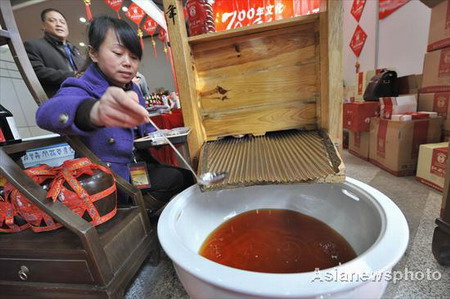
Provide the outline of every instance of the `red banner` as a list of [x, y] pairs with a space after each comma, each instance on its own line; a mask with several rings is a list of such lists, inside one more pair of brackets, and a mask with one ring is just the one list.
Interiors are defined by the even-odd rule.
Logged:
[[367, 38], [367, 35], [362, 28], [358, 25], [356, 28], [352, 38], [350, 42], [350, 47], [353, 51], [357, 58], [358, 57], [359, 57], [362, 50], [364, 46], [365, 42]]
[[128, 7], [128, 11], [125, 13], [128, 18], [139, 26], [139, 24], [146, 14], [145, 13], [137, 4], [133, 3]]
[[213, 6], [216, 27], [216, 31], [222, 31], [261, 23], [290, 18], [295, 16], [306, 15], [319, 12], [320, 8], [320, 0], [238, 0], [234, 1], [228, 0], [216, 0]]
[[351, 13], [357, 22], [359, 22], [365, 6], [366, 0], [354, 0], [351, 9]]
[[123, 1], [124, 0], [104, 0], [105, 3], [110, 7], [117, 12], [118, 12], [122, 5]]
[[409, 2], [409, 0], [379, 0], [379, 20], [383, 19], [387, 17], [402, 6]]

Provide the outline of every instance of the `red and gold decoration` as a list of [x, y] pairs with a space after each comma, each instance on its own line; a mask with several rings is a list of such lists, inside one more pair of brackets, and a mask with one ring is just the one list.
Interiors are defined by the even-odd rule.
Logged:
[[140, 23], [145, 16], [146, 14], [143, 9], [139, 7], [136, 3], [132, 3], [128, 8], [128, 10], [125, 14], [128, 18], [136, 24], [138, 28], [137, 33], [140, 38], [141, 43], [141, 47], [144, 48], [144, 45], [142, 37], [143, 37], [143, 33], [139, 26]]
[[350, 42], [350, 47], [356, 56], [357, 57], [359, 57], [364, 45], [367, 38], [367, 35], [362, 28], [358, 25], [356, 28], [352, 38]]
[[359, 22], [366, 3], [366, 0], [354, 0], [351, 9], [351, 13], [357, 22]]
[[383, 19], [387, 17], [395, 11], [410, 1], [411, 0], [379, 0], [379, 20]]
[[114, 10], [116, 11], [117, 15], [117, 16], [120, 20], [120, 16], [119, 11], [122, 5], [123, 1], [124, 0], [104, 0], [106, 4]]
[[168, 35], [166, 30], [165, 30], [161, 27], [159, 31], [158, 39], [162, 42], [163, 46], [163, 50], [166, 56], [166, 60], [169, 60], [168, 55], [168, 46], [167, 48], [168, 40]]
[[141, 28], [151, 36], [152, 44], [154, 52], [154, 57], [157, 57], [156, 44], [154, 37], [153, 37], [158, 27], [158, 24], [150, 17], [148, 15], [141, 26]]
[[89, 21], [93, 20], [92, 19], [92, 14], [90, 9], [91, 1], [92, 0], [83, 0], [84, 4], [85, 4], [86, 14]]
[[358, 23], [356, 28], [352, 37], [349, 45], [356, 57], [355, 72], [358, 73], [360, 68], [359, 57], [364, 46], [365, 42], [367, 38], [367, 34], [364, 31], [359, 24], [366, 2], [366, 0], [353, 0], [352, 6], [350, 12], [355, 19]]
[[[95, 226], [110, 220], [117, 213], [117, 197], [115, 180], [111, 172], [108, 168], [93, 163], [87, 158], [65, 161], [61, 167], [52, 168], [45, 164], [24, 170], [26, 174], [45, 189], [48, 189], [47, 198], [53, 201], [59, 201], [88, 222]], [[4, 188], [4, 200], [0, 200], [0, 232], [16, 232], [30, 227], [34, 232], [52, 231], [63, 226], [41, 210], [21, 193], [12, 184], [7, 183]]]

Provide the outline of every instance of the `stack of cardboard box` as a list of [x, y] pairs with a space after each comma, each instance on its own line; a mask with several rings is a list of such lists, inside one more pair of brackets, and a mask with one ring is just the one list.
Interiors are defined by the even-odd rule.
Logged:
[[[431, 8], [431, 14], [427, 52], [424, 60], [423, 81], [420, 89], [418, 105], [419, 110], [424, 110], [435, 111], [443, 118], [442, 135], [443, 140], [450, 140], [450, 40], [450, 0], [420, 0], [425, 4]], [[448, 142], [442, 143], [425, 144], [420, 146], [419, 157], [416, 177], [418, 181], [426, 184], [442, 192], [444, 186], [445, 176], [448, 154]]]
[[444, 0], [431, 3], [423, 3], [432, 6], [427, 53], [425, 54], [422, 85], [420, 89], [418, 105], [418, 110], [434, 111], [443, 117], [443, 139], [448, 140], [450, 133], [450, 119], [449, 115], [450, 111], [450, 22], [450, 0]]

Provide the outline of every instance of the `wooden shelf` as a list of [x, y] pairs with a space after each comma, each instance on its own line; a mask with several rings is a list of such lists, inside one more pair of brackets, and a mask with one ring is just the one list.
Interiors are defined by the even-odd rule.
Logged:
[[319, 14], [311, 14], [313, 15], [294, 17], [289, 19], [274, 21], [269, 23], [265, 23], [248, 26], [229, 30], [204, 34], [191, 37], [188, 37], [188, 41], [190, 45], [195, 45], [203, 42], [207, 42], [219, 40], [224, 39], [235, 38], [240, 36], [249, 35], [262, 32], [295, 26], [298, 26], [304, 24], [308, 24], [319, 21]]

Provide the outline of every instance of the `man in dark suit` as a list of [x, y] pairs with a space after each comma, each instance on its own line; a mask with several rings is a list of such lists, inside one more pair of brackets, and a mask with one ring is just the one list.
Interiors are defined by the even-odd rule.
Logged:
[[41, 11], [42, 29], [44, 32], [44, 37], [40, 39], [31, 40], [24, 43], [28, 56], [36, 74], [48, 97], [52, 97], [58, 90], [61, 84], [66, 78], [75, 76], [77, 72], [81, 69], [84, 60], [76, 47], [67, 41], [69, 30], [64, 15], [59, 11], [52, 8]]

